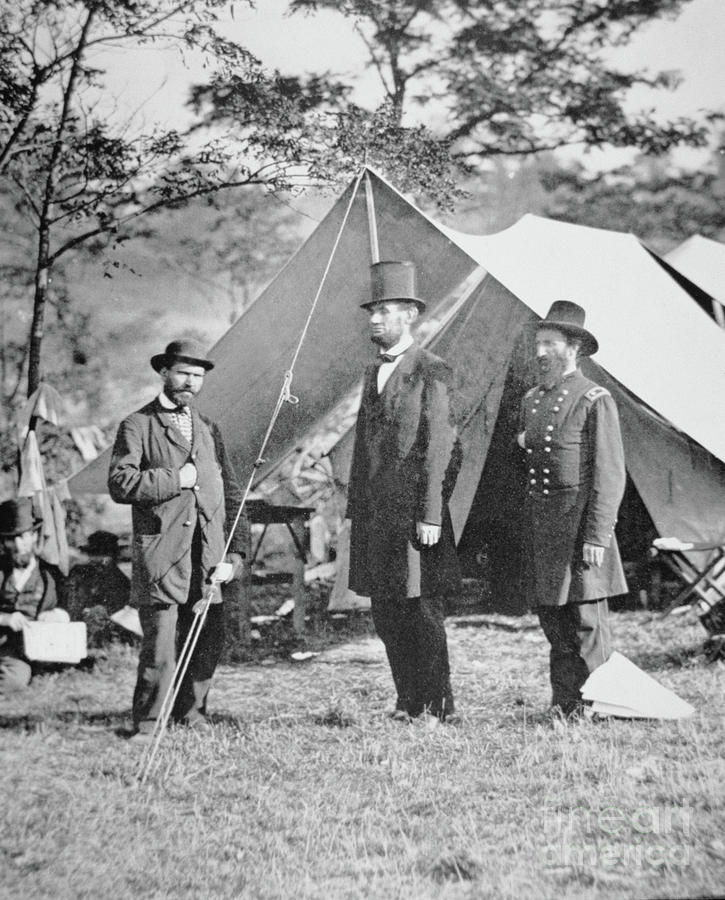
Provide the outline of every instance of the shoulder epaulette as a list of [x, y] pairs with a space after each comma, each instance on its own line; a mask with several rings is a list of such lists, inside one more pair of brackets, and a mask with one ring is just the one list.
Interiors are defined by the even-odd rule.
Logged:
[[606, 389], [600, 386], [595, 386], [588, 390], [585, 394], [585, 398], [590, 401], [594, 401], [601, 397], [606, 396], [610, 396], [610, 392]]

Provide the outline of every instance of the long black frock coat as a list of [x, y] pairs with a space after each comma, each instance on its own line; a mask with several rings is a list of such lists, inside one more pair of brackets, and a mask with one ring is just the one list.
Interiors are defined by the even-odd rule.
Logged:
[[[452, 395], [452, 373], [446, 362], [428, 351], [413, 345], [402, 357], [379, 396], [377, 392], [377, 366], [374, 362], [366, 371], [360, 410], [358, 416], [348, 495], [347, 515], [351, 520], [349, 588], [361, 595], [397, 598], [449, 595], [460, 589], [460, 576], [448, 503], [461, 462]], [[441, 536], [436, 546], [421, 548], [416, 537], [417, 521], [441, 526]]]

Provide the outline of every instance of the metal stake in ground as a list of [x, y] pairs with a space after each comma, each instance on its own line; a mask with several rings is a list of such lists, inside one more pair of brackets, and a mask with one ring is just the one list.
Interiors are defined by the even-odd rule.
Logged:
[[138, 772], [138, 779], [142, 785], [149, 774], [157, 753], [175, 702], [206, 619], [208, 611], [214, 591], [213, 586], [202, 600], [201, 608], [195, 611], [194, 618], [179, 656], [172, 680], [166, 693], [152, 733], [152, 740], [142, 758]]
[[[281, 390], [251, 474], [229, 533], [220, 564], [225, 560], [233, 535], [238, 523], [258, 469], [264, 463], [264, 453], [275, 424], [284, 403], [297, 404], [299, 399], [290, 393], [295, 366], [304, 342], [335, 255], [365, 172], [364, 167], [358, 175], [346, 210], [320, 282], [298, 341], [289, 370], [285, 372]], [[197, 611], [185, 643], [176, 665], [173, 677], [166, 694], [152, 734], [152, 741], [142, 759], [138, 777], [142, 784], [146, 780], [162, 739], [171, 711], [206, 617], [213, 593], [213, 587], [203, 600], [201, 610]]]

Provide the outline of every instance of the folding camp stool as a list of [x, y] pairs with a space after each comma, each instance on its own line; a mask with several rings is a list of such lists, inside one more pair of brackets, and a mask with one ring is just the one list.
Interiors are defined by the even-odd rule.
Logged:
[[[675, 608], [696, 603], [701, 621], [709, 633], [722, 633], [725, 629], [725, 544], [711, 544], [698, 543], [686, 545], [687, 549], [662, 549], [653, 546], [650, 551], [652, 558], [659, 557], [684, 586], [663, 611], [663, 615], [668, 615]], [[686, 554], [704, 554], [702, 565], [698, 565]]]

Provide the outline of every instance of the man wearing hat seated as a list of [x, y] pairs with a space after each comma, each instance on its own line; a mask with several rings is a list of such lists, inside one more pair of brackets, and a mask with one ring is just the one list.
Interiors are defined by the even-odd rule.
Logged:
[[178, 648], [183, 646], [204, 596], [213, 588], [214, 597], [178, 693], [172, 713], [173, 720], [197, 728], [207, 728], [206, 705], [211, 679], [223, 648], [224, 622], [220, 584], [239, 575], [246, 544], [245, 527], [237, 527], [230, 543], [228, 556], [224, 559], [227, 531], [234, 523], [243, 494], [226, 453], [218, 425], [199, 413], [192, 404], [213, 364], [196, 340], [175, 340], [150, 361], [162, 380], [162, 393], [120, 424], [113, 449], [108, 484], [113, 500], [131, 505], [133, 530], [131, 603], [138, 607], [143, 635], [133, 706], [134, 727], [141, 740], [150, 736], [174, 677]]
[[130, 598], [130, 580], [118, 566], [119, 544], [117, 534], [102, 530], [91, 533], [86, 544], [79, 549], [88, 557], [87, 561], [73, 566], [67, 580], [67, 609], [73, 620], [90, 622], [96, 629], [89, 632], [89, 643], [102, 643], [110, 638], [110, 630], [113, 626], [109, 617], [126, 607]]
[[553, 710], [569, 718], [583, 711], [580, 691], [589, 674], [608, 659], [611, 651], [607, 598], [628, 592], [614, 531], [626, 479], [623, 448], [617, 411], [609, 391], [586, 378], [578, 363], [598, 350], [597, 339], [584, 327], [585, 311], [574, 302], [556, 301], [545, 319], [535, 324], [535, 346], [540, 382], [523, 397], [519, 443], [524, 451], [527, 474], [523, 583], [529, 605], [536, 610], [550, 646], [550, 671]]
[[68, 622], [68, 615], [57, 606], [62, 597], [63, 586], [62, 577], [56, 567], [47, 564], [37, 556], [39, 529], [43, 521], [34, 516], [31, 498], [5, 500], [0, 506], [0, 696], [28, 687], [32, 676], [32, 668], [24, 653], [23, 632], [31, 620], [51, 621], [56, 617], [61, 621]]
[[398, 698], [392, 717], [400, 722], [420, 717], [434, 726], [454, 712], [444, 620], [446, 597], [460, 589], [460, 577], [448, 504], [460, 464], [456, 425], [452, 411], [451, 371], [443, 360], [415, 344], [412, 329], [425, 304], [417, 295], [414, 266], [410, 261], [379, 262], [372, 267], [372, 299], [360, 305], [368, 312], [371, 341], [378, 347], [377, 359], [366, 369], [361, 406], [358, 415], [346, 514], [351, 520], [349, 589], [370, 598], [374, 625], [385, 646]]

